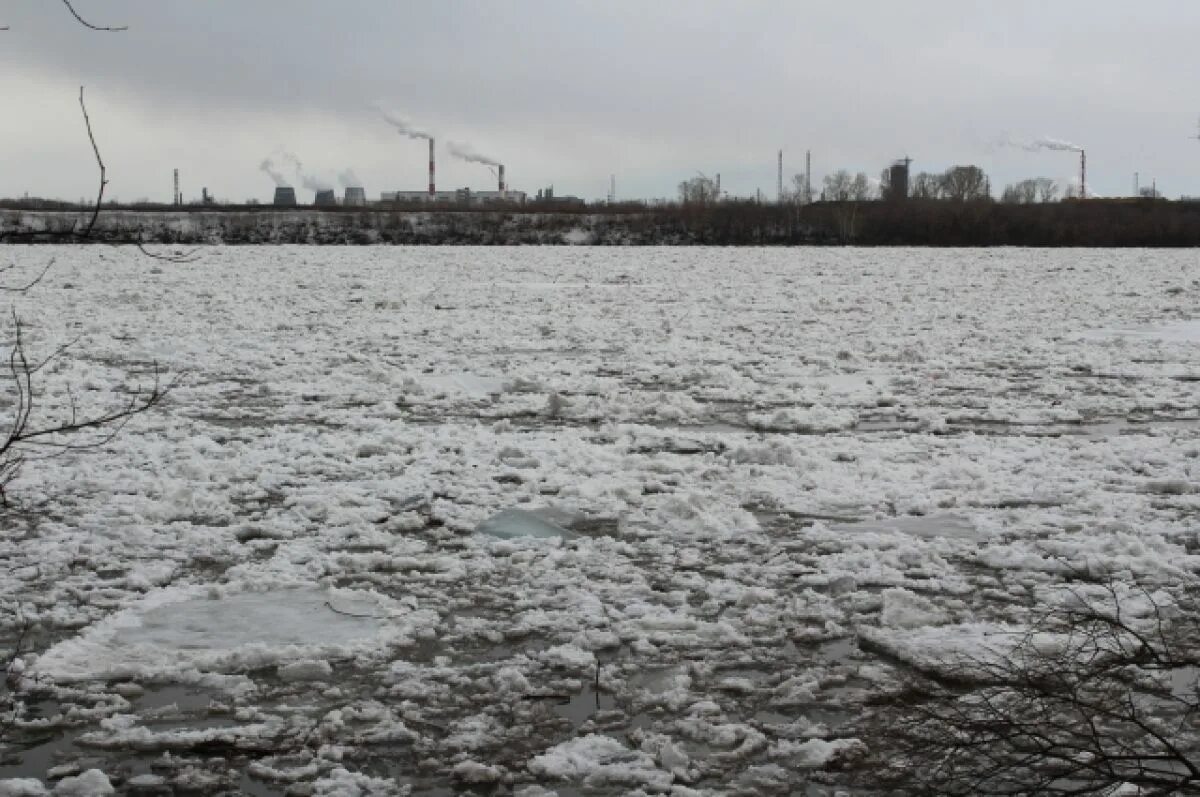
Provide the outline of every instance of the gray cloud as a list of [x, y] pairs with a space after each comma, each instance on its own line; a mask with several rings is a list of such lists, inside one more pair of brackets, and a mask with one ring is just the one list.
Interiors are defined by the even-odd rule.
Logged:
[[[1006, 129], [1028, 144], [1043, 132], [1087, 145], [1091, 182], [1104, 194], [1126, 191], [1135, 170], [1172, 193], [1200, 193], [1200, 143], [1193, 140], [1197, 108], [1180, 103], [1191, 95], [1190, 39], [1200, 23], [1200, 3], [1171, 0], [1137, 7], [1113, 0], [975, 2], [860, 0], [814, 6], [783, 0], [605, 0], [500, 0], [496, 2], [330, 3], [325, 0], [207, 0], [202, 3], [164, 3], [159, 0], [78, 0], [79, 12], [100, 23], [130, 25], [122, 34], [83, 31], [56, 3], [20, 0], [1, 9], [0, 94], [15, 112], [0, 121], [0, 194], [37, 193], [74, 197], [88, 193], [89, 169], [72, 95], [86, 83], [117, 197], [169, 196], [171, 169], [181, 168], [188, 187], [238, 199], [263, 193], [273, 181], [256, 167], [273, 147], [304, 153], [309, 176], [339, 173], [351, 159], [369, 191], [423, 186], [427, 149], [401, 138], [370, 106], [381, 99], [413, 130], [446, 140], [480, 142], [509, 167], [514, 188], [531, 190], [553, 183], [559, 191], [602, 197], [613, 172], [622, 196], [667, 196], [694, 171], [719, 172], [731, 193], [773, 192], [775, 153], [782, 146], [788, 173], [802, 169], [803, 151], [812, 148], [818, 174], [844, 167], [875, 175], [892, 158], [911, 155], [915, 168], [936, 171], [957, 163], [978, 163], [996, 185], [1030, 176], [1070, 177], [1076, 167], [1053, 148], [994, 147], [995, 137]], [[439, 186], [490, 185], [485, 170], [447, 157], [439, 160]]]

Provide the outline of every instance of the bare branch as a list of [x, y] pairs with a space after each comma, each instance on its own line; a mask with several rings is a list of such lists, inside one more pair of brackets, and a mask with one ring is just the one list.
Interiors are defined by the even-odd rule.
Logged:
[[[912, 680], [902, 693], [879, 700], [862, 728], [878, 760], [872, 776], [882, 775], [896, 793], [971, 795], [1106, 795], [1125, 783], [1139, 788], [1138, 794], [1200, 794], [1200, 731], [1195, 722], [1200, 682], [1200, 641], [1195, 630], [1200, 582], [1194, 575], [1171, 587], [1168, 602], [1141, 585], [1126, 585], [1089, 575], [1085, 587], [1068, 586], [1065, 601], [1035, 614], [1024, 631], [1000, 649], [948, 657], [929, 675]], [[1191, 685], [1190, 692], [1180, 689], [1181, 679]]]
[[100, 26], [92, 24], [80, 16], [72, 5], [70, 0], [61, 0], [78, 22], [79, 22], [87, 28], [98, 31], [113, 32], [128, 31], [128, 26], [112, 27]]
[[[67, 418], [34, 425], [39, 396], [34, 376], [63, 354], [71, 344], [64, 344], [40, 361], [30, 360], [25, 347], [23, 321], [13, 312], [13, 342], [8, 358], [8, 379], [15, 395], [9, 429], [0, 442], [0, 506], [8, 506], [8, 488], [27, 462], [105, 446], [115, 438], [132, 418], [159, 405], [183, 377], [179, 374], [164, 384], [160, 369], [155, 365], [152, 383], [147, 387], [138, 384], [131, 390], [127, 399], [112, 409], [92, 414], [82, 414], [73, 391], [67, 389]], [[30, 453], [38, 450], [50, 452], [37, 455]]]
[[[40, 283], [45, 276], [55, 263], [55, 259], [53, 257], [38, 275], [31, 281], [23, 286], [15, 287], [0, 285], [0, 292], [19, 293], [23, 293], [28, 291]], [[8, 272], [12, 266], [0, 269], [0, 273]]]
[[99, 170], [100, 177], [98, 193], [95, 206], [90, 221], [83, 231], [80, 237], [86, 238], [91, 234], [101, 209], [104, 192], [108, 182], [106, 176], [106, 168], [104, 164], [97, 144], [95, 139], [84, 99], [84, 87], [80, 86], [79, 100], [89, 140], [91, 142]]
[[155, 253], [147, 250], [141, 242], [135, 244], [139, 251], [147, 257], [158, 260], [174, 263], [190, 263], [200, 259], [200, 255], [194, 250], [190, 250], [186, 252], [179, 252], [171, 254], [165, 254]]

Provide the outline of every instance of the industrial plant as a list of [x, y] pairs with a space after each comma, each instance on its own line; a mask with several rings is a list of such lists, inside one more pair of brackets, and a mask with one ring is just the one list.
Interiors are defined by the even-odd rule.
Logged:
[[[435, 138], [413, 130], [408, 126], [388, 119], [407, 136], [428, 139], [428, 184], [426, 189], [382, 191], [378, 203], [389, 204], [423, 204], [444, 206], [475, 207], [504, 203], [511, 204], [525, 204], [527, 197], [526, 192], [510, 190], [507, 185], [505, 166], [451, 144], [451, 151], [456, 157], [494, 167], [497, 183], [495, 190], [477, 190], [466, 187], [439, 191], [436, 186], [436, 143]], [[305, 174], [299, 160], [285, 152], [283, 158], [293, 166], [302, 182], [314, 189], [312, 205], [320, 208], [345, 207], [365, 207], [369, 204], [365, 187], [348, 184], [340, 200], [333, 189], [322, 186], [313, 178]], [[296, 207], [299, 203], [295, 188], [291, 186], [270, 158], [263, 161], [261, 167], [276, 183], [272, 205], [278, 207]], [[181, 203], [180, 195], [176, 186], [176, 204]], [[174, 178], [178, 181], [178, 169]]]
[[[1054, 180], [1042, 177], [1023, 180], [993, 194], [991, 180], [979, 166], [952, 166], [943, 173], [911, 172], [912, 158], [904, 157], [890, 162], [877, 179], [862, 172], [852, 174], [843, 169], [825, 176], [823, 187], [814, 188], [811, 152], [805, 152], [804, 169], [785, 184], [783, 149], [775, 152], [776, 204], [792, 206], [824, 201], [882, 201], [894, 203], [906, 200], [962, 199], [1012, 202], [1033, 195], [1041, 202], [1055, 201], [1060, 190], [1064, 200], [1101, 200], [1088, 186], [1087, 153], [1081, 145], [1050, 137], [1022, 141], [1006, 136], [994, 141], [994, 145], [1018, 148], [1028, 152], [1059, 151], [1078, 155], [1078, 183], [1073, 178]], [[445, 152], [455, 159], [487, 166], [494, 176], [494, 188], [459, 187], [439, 190], [437, 184], [438, 141], [435, 137], [395, 115], [381, 110], [383, 119], [402, 136], [427, 142], [428, 182], [423, 188], [414, 187], [380, 191], [376, 199], [369, 199], [366, 188], [350, 168], [337, 175], [344, 192], [340, 196], [330, 183], [305, 171], [298, 157], [282, 150], [263, 160], [259, 168], [275, 182], [274, 193], [269, 205], [280, 208], [313, 207], [322, 209], [419, 206], [449, 210], [528, 205], [530, 210], [585, 207], [589, 203], [580, 197], [557, 195], [552, 185], [533, 194], [509, 188], [504, 164], [461, 143], [445, 142]], [[678, 201], [667, 198], [625, 201], [622, 206], [698, 205], [721, 203], [769, 203], [760, 187], [748, 196], [735, 196], [722, 189], [719, 171], [712, 179], [699, 171], [697, 176], [680, 183]], [[1156, 184], [1142, 190], [1135, 172], [1133, 198], [1161, 197]], [[178, 168], [173, 171], [173, 205], [185, 205]], [[616, 175], [610, 177], [607, 205], [616, 206]], [[303, 197], [284, 173], [293, 171], [298, 185], [310, 193]], [[206, 190], [203, 205], [218, 204]], [[260, 205], [253, 198], [245, 204]]]
[[429, 179], [427, 191], [409, 190], [386, 191], [381, 193], [380, 201], [387, 203], [413, 203], [452, 204], [462, 206], [475, 206], [499, 203], [510, 203], [523, 204], [526, 200], [526, 193], [519, 191], [509, 191], [505, 179], [505, 165], [497, 165], [498, 188], [493, 191], [477, 191], [466, 187], [449, 191], [438, 191], [436, 187], [436, 168], [435, 139], [429, 138]]

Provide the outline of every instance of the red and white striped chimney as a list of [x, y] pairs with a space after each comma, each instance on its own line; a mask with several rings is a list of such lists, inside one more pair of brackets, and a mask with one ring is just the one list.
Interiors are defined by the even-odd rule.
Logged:
[[498, 188], [501, 198], [504, 198], [506, 195], [505, 168], [503, 164], [498, 165]]
[[429, 140], [429, 184], [428, 188], [430, 199], [433, 200], [436, 194], [435, 181], [435, 140], [431, 137]]

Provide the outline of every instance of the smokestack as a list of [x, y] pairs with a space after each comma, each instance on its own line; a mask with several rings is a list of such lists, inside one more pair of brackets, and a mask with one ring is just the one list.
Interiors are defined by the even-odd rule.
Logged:
[[435, 141], [431, 136], [429, 139], [429, 184], [428, 188], [430, 200], [434, 199], [436, 194], [435, 181]]
[[499, 164], [498, 167], [498, 188], [501, 198], [505, 198], [506, 194], [505, 172], [505, 168], [503, 164]]
[[781, 148], [778, 153], [777, 187], [777, 202], [782, 204], [784, 200], [783, 185], [783, 151]]
[[805, 196], [803, 202], [806, 204], [810, 202], [812, 198], [811, 177], [811, 152], [809, 149], [806, 153], [805, 182]]
[[174, 170], [174, 193], [173, 204], [177, 206], [181, 204], [181, 197], [180, 186], [179, 171], [176, 167]]
[[1083, 200], [1087, 198], [1086, 189], [1086, 152], [1082, 149], [1080, 150], [1081, 162], [1081, 175], [1080, 196]]

